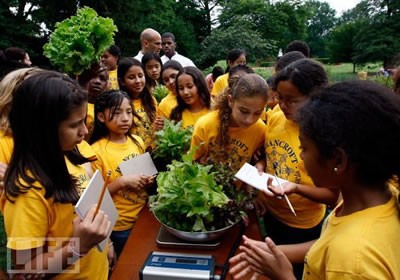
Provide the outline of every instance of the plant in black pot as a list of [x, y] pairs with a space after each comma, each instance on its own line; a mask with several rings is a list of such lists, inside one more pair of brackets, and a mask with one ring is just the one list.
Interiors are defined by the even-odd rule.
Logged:
[[158, 171], [167, 171], [167, 165], [171, 163], [174, 160], [181, 160], [183, 155], [186, 154], [189, 149], [192, 135], [192, 129], [184, 129], [181, 127], [182, 123], [180, 122], [174, 123], [176, 122], [165, 119], [164, 122], [164, 126], [162, 130], [156, 132], [157, 139], [156, 140], [156, 147], [151, 154], [155, 165]]

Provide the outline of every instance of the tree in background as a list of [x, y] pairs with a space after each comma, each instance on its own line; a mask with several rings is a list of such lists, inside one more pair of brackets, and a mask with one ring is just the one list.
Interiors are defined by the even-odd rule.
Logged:
[[218, 60], [224, 60], [226, 57], [229, 51], [235, 48], [240, 48], [246, 51], [247, 55], [247, 61], [252, 62], [267, 57], [272, 57], [276, 56], [278, 49], [276, 45], [270, 40], [265, 40], [259, 32], [253, 30], [253, 28], [249, 22], [237, 20], [233, 25], [226, 28], [213, 30], [210, 36], [205, 39], [202, 44], [203, 51], [200, 59], [203, 67], [215, 64]]
[[[120, 31], [115, 36], [116, 44], [120, 46], [124, 55], [130, 56], [136, 54], [140, 47], [139, 37], [142, 30], [150, 26], [162, 33], [168, 31], [175, 33], [178, 44], [178, 52], [193, 59], [197, 65], [208, 67], [216, 60], [224, 60], [227, 50], [233, 46], [234, 42], [229, 36], [236, 33], [236, 40], [246, 42], [239, 35], [258, 45], [253, 50], [249, 47], [250, 60], [274, 60], [277, 54], [271, 52], [284, 47], [291, 41], [296, 39], [305, 41], [310, 45], [313, 56], [321, 57], [330, 56], [334, 62], [351, 62], [362, 64], [368, 61], [384, 61], [385, 66], [390, 64], [391, 57], [400, 50], [398, 31], [400, 27], [400, 0], [363, 0], [353, 9], [344, 13], [340, 18], [335, 18], [335, 14], [328, 4], [314, 0], [288, 0], [284, 1], [252, 0], [118, 0], [111, 1], [103, 0], [34, 0], [30, 1], [18, 0], [0, 0], [0, 27], [2, 31], [0, 38], [0, 48], [20, 46], [29, 52], [34, 63], [42, 67], [49, 64], [42, 54], [42, 47], [48, 40], [49, 35], [56, 23], [75, 14], [78, 7], [89, 6], [96, 10], [100, 16], [112, 18]], [[214, 41], [224, 44], [214, 50]], [[224, 55], [217, 57], [218, 50], [224, 50]], [[335, 39], [343, 43], [338, 44]]]
[[331, 31], [335, 26], [337, 21], [336, 15], [336, 11], [330, 7], [328, 3], [324, 2], [320, 2], [315, 0], [312, 0], [305, 3], [305, 9], [309, 14], [307, 22], [307, 34], [306, 41], [310, 47], [312, 51], [311, 55], [315, 57], [323, 58], [327, 57], [327, 48], [328, 36]]

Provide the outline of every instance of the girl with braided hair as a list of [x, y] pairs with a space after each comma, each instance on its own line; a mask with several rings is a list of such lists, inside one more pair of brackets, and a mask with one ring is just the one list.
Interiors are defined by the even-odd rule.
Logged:
[[232, 88], [228, 88], [218, 100], [214, 111], [200, 118], [195, 125], [191, 145], [191, 150], [198, 146], [193, 159], [203, 162], [211, 161], [225, 165], [228, 165], [233, 172], [237, 172], [245, 162], [250, 162], [253, 154], [259, 147], [263, 145], [265, 135], [265, 124], [260, 120], [260, 116], [263, 112], [268, 98], [268, 88], [267, 84], [263, 78], [256, 74], [245, 74], [236, 83]]

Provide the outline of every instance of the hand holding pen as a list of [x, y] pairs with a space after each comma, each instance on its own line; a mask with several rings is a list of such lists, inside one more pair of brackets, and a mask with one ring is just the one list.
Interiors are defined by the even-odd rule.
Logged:
[[278, 165], [275, 161], [273, 164], [274, 174], [275, 179], [278, 185], [278, 186], [283, 194], [283, 196], [285, 199], [290, 209], [294, 216], [297, 216], [295, 211], [290, 201], [281, 184], [277, 176], [277, 173]]

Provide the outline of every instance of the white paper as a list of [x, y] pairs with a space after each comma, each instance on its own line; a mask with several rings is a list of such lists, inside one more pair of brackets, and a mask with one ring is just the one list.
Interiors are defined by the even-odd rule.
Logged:
[[132, 175], [141, 174], [149, 176], [152, 176], [158, 173], [158, 172], [150, 155], [148, 152], [142, 154], [130, 159], [119, 164], [120, 169], [123, 175]]
[[[97, 169], [94, 174], [80, 198], [77, 203], [75, 207], [77, 213], [82, 220], [90, 208], [94, 205], [98, 203], [98, 200], [101, 194], [104, 183], [101, 173]], [[106, 213], [111, 223], [110, 231], [105, 239], [97, 245], [97, 248], [101, 253], [107, 245], [107, 241], [113, 229], [118, 217], [118, 213], [108, 189], [106, 188], [102, 202], [99, 209]]]
[[270, 192], [267, 187], [267, 184], [268, 178], [273, 178], [272, 185], [277, 186], [279, 186], [279, 182], [281, 185], [289, 181], [267, 173], [262, 173], [264, 174], [260, 175], [257, 169], [253, 166], [247, 163], [246, 162], [234, 176], [249, 185], [260, 190], [263, 190], [267, 192]]

